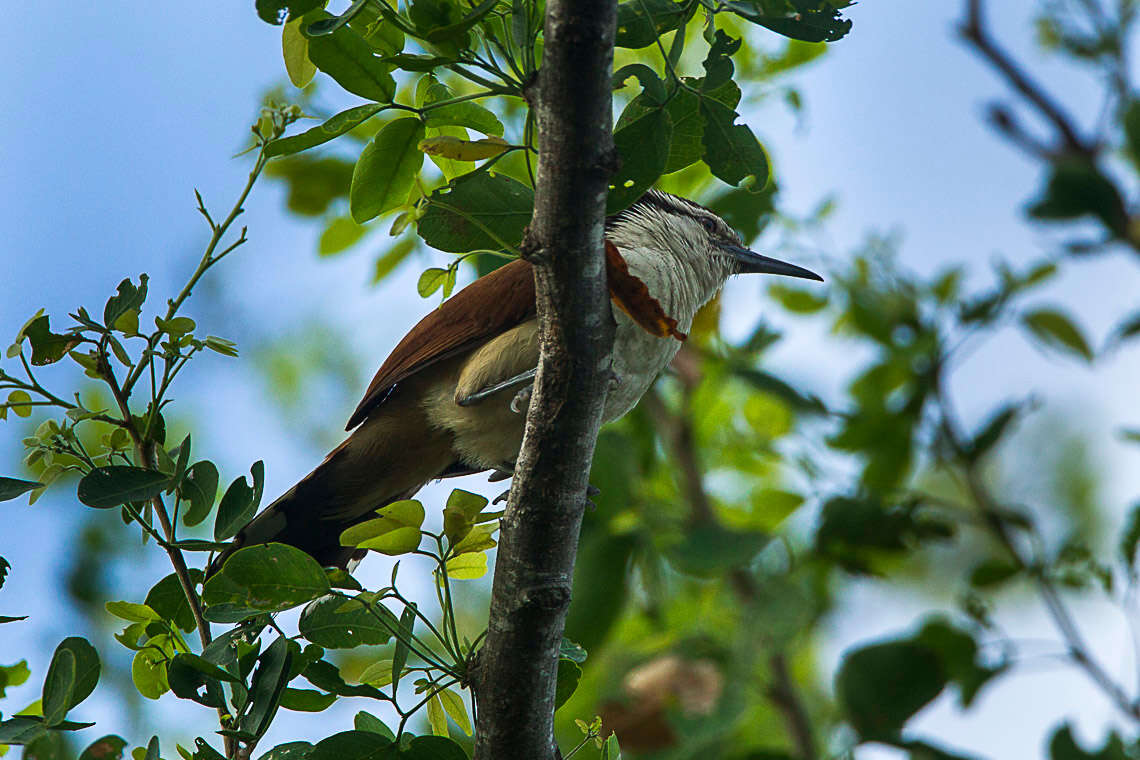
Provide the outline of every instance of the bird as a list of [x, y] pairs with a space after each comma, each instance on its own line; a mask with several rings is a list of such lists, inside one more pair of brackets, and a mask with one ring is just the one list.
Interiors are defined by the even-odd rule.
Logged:
[[[391, 502], [408, 499], [432, 480], [492, 470], [504, 477], [512, 471], [521, 446], [530, 391], [539, 358], [540, 340], [532, 265], [521, 257], [479, 278], [441, 303], [405, 335], [380, 367], [345, 427], [351, 434], [311, 472], [247, 523], [210, 566], [210, 575], [238, 548], [277, 541], [305, 551], [323, 565], [343, 567], [360, 556], [355, 548], [340, 545], [340, 533]], [[713, 298], [732, 274], [765, 273], [823, 281], [815, 272], [751, 251], [723, 219], [697, 202], [652, 189], [627, 208], [606, 218], [605, 239], [607, 270], [615, 326], [611, 380], [602, 421], [614, 421], [630, 411], [676, 355], [699, 308]]]

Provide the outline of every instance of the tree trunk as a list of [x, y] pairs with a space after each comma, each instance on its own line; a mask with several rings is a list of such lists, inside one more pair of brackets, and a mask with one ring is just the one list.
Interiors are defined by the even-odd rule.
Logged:
[[547, 0], [543, 60], [531, 98], [537, 121], [540, 155], [536, 180], [535, 211], [521, 250], [535, 267], [542, 350], [525, 435], [501, 529], [487, 636], [471, 677], [479, 708], [475, 760], [540, 759], [554, 758], [553, 721], [558, 652], [570, 599], [574, 564], [590, 468], [609, 382], [614, 328], [606, 285], [603, 240], [607, 184], [615, 164], [611, 130], [611, 78], [616, 9], [615, 0]]

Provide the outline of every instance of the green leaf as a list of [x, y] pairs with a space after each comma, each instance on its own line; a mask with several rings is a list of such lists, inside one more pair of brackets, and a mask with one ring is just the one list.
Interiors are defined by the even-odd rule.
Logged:
[[282, 696], [289, 678], [291, 654], [289, 647], [289, 640], [283, 636], [278, 636], [258, 658], [249, 691], [250, 705], [241, 720], [239, 727], [241, 731], [256, 737], [262, 736], [268, 728], [279, 707]]
[[567, 638], [563, 637], [560, 643], [559, 654], [560, 658], [570, 660], [576, 663], [581, 664], [585, 662], [588, 656], [587, 652], [582, 646]]
[[1103, 747], [1096, 751], [1089, 751], [1080, 747], [1073, 736], [1070, 724], [1066, 722], [1054, 732], [1049, 744], [1049, 760], [1127, 760], [1131, 755], [1126, 749], [1118, 734], [1114, 730], [1107, 736]]
[[243, 475], [233, 481], [223, 496], [219, 506], [214, 528], [214, 540], [219, 541], [231, 538], [253, 518], [259, 503], [264, 479], [264, 464], [260, 460], [251, 466], [251, 473], [254, 483], [251, 488]]
[[387, 505], [376, 511], [378, 517], [358, 524], [344, 531], [341, 535], [341, 545], [375, 550], [387, 554], [401, 554], [414, 550], [420, 544], [421, 536], [420, 526], [423, 522], [425, 514], [422, 504], [414, 500], [402, 500]]
[[533, 208], [533, 191], [521, 183], [504, 175], [478, 170], [453, 181], [450, 185], [435, 191], [429, 196], [426, 210], [418, 225], [418, 233], [428, 245], [442, 251], [462, 253], [478, 249], [515, 250], [522, 239], [523, 231], [531, 219]]
[[26, 682], [30, 676], [30, 672], [26, 660], [22, 660], [10, 666], [0, 666], [0, 700], [6, 696], [5, 690], [9, 687], [13, 687], [18, 686]]
[[570, 659], [562, 658], [558, 663], [555, 705], [556, 710], [562, 706], [572, 695], [577, 687], [582, 675], [582, 670], [576, 662]]
[[[132, 662], [131, 671], [132, 681], [140, 694], [149, 699], [158, 699], [170, 689], [167, 674], [166, 653], [150, 647], [138, 650]], [[157, 646], [154, 640], [160, 637], [153, 637], [149, 643], [153, 646]]]
[[351, 108], [336, 114], [320, 125], [309, 129], [300, 134], [275, 140], [266, 149], [267, 155], [274, 156], [294, 154], [328, 142], [350, 131], [384, 109], [384, 105], [377, 103], [370, 103]]
[[44, 484], [36, 481], [29, 481], [5, 477], [0, 477], [0, 502], [14, 499], [27, 492], [44, 486]]
[[[308, 56], [314, 65], [335, 80], [346, 90], [367, 99], [384, 103], [392, 102], [397, 86], [391, 75], [391, 67], [375, 56], [369, 43], [349, 26], [342, 26], [333, 33], [309, 38]], [[321, 14], [326, 18], [332, 18], [327, 14]]]
[[447, 278], [448, 269], [433, 267], [427, 269], [421, 273], [417, 283], [417, 292], [421, 297], [426, 298], [430, 296], [442, 287]]
[[450, 580], [473, 580], [485, 576], [488, 571], [488, 558], [485, 553], [479, 552], [477, 553], [465, 553], [448, 559], [445, 564], [446, 571]]
[[318, 253], [322, 258], [342, 252], [357, 243], [369, 229], [365, 226], [357, 224], [351, 217], [341, 216], [331, 220], [322, 233], [318, 242]]
[[[338, 733], [317, 742], [305, 760], [380, 760], [388, 755], [384, 750], [396, 747], [390, 739], [378, 733], [371, 731], [352, 730]], [[395, 752], [391, 756], [395, 759]]]
[[810, 314], [818, 312], [827, 306], [828, 300], [826, 294], [822, 295], [800, 288], [795, 288], [776, 283], [768, 286], [768, 293], [779, 302], [784, 309], [790, 312], [800, 314]]
[[106, 735], [91, 743], [79, 756], [79, 760], [120, 760], [127, 743], [123, 738], [116, 735]]
[[18, 416], [24, 418], [30, 417], [34, 408], [30, 394], [22, 390], [15, 390], [8, 394], [5, 406], [13, 411]]
[[28, 744], [47, 734], [47, 730], [41, 717], [36, 716], [16, 716], [0, 723], [0, 746], [9, 744], [14, 745]]
[[[329, 592], [330, 588], [325, 572], [314, 559], [303, 551], [284, 544], [272, 543], [241, 548], [228, 558], [220, 570], [205, 582], [203, 600], [207, 606], [207, 616], [220, 622], [235, 621], [258, 612], [279, 612], [313, 600]], [[214, 606], [221, 607], [214, 612], [208, 608]]]
[[1047, 346], [1074, 354], [1091, 363], [1094, 358], [1091, 348], [1083, 334], [1066, 315], [1059, 311], [1048, 309], [1041, 309], [1022, 315], [1022, 325], [1032, 333], [1041, 342]]
[[306, 760], [313, 747], [311, 743], [304, 741], [294, 741], [277, 745], [259, 757], [258, 760]]
[[161, 616], [147, 605], [121, 601], [109, 601], [104, 604], [106, 610], [111, 614], [126, 621], [148, 623], [162, 620]]
[[399, 623], [395, 616], [384, 606], [377, 603], [370, 606], [359, 600], [348, 600], [338, 596], [332, 596], [314, 601], [303, 610], [298, 625], [299, 633], [311, 642], [332, 649], [345, 649], [361, 646], [376, 646], [385, 644], [391, 639], [393, 631], [398, 629]]
[[1029, 207], [1029, 214], [1036, 218], [1046, 220], [1068, 220], [1086, 216], [1096, 216], [1114, 234], [1122, 237], [1128, 234], [1128, 213], [1120, 193], [1114, 183], [1086, 158], [1062, 158], [1054, 163], [1050, 177], [1042, 197]]
[[737, 114], [733, 109], [715, 100], [706, 97], [700, 100], [700, 111], [706, 123], [702, 139], [704, 150], [703, 159], [713, 174], [728, 184], [738, 185], [747, 177], [755, 177], [750, 189], [758, 191], [766, 186], [770, 177], [770, 168], [766, 152], [747, 126], [734, 124]]
[[24, 329], [23, 334], [28, 338], [32, 348], [31, 364], [37, 366], [49, 365], [61, 359], [72, 348], [79, 342], [75, 336], [58, 334], [51, 332], [49, 324], [49, 317], [45, 315], [34, 320]]
[[295, 18], [323, 5], [323, 0], [256, 0], [255, 4], [258, 15], [265, 22], [276, 25], [280, 25], [285, 21], [286, 17]]
[[467, 14], [456, 18], [457, 12], [461, 12], [462, 6], [441, 0], [414, 0], [409, 11], [409, 16], [415, 25], [417, 37], [433, 44], [441, 52], [456, 53], [466, 45], [465, 33], [493, 9], [498, 0], [484, 0]]
[[842, 660], [836, 679], [837, 696], [851, 723], [862, 739], [892, 742], [900, 738], [903, 725], [916, 713], [940, 694], [946, 683], [940, 660], [929, 648], [907, 641], [894, 641], [867, 646], [847, 653]]
[[286, 688], [282, 694], [280, 703], [281, 707], [289, 710], [305, 712], [321, 712], [337, 701], [337, 695], [309, 689]]
[[842, 18], [838, 9], [850, 4], [844, 0], [837, 2], [822, 2], [818, 0], [792, 0], [786, 3], [773, 3], [768, 0], [734, 0], [725, 3], [726, 7], [748, 20], [790, 38], [807, 42], [833, 42], [842, 39], [851, 29], [852, 21]]
[[179, 485], [179, 494], [183, 501], [190, 502], [182, 517], [183, 522], [188, 528], [197, 525], [204, 521], [211, 511], [217, 493], [219, 474], [215, 464], [207, 460], [196, 463], [188, 468]]
[[395, 737], [393, 732], [380, 719], [365, 711], [359, 711], [354, 718], [354, 729], [362, 731], [370, 731], [384, 736], [390, 740], [394, 741]]
[[[171, 621], [184, 631], [192, 631], [197, 625], [178, 577], [174, 572], [163, 578], [151, 588], [145, 599], [145, 604], [159, 614], [163, 619]], [[203, 571], [192, 567], [188, 572], [192, 584], [196, 586], [202, 581]]]
[[76, 680], [76, 657], [70, 650], [61, 648], [56, 650], [48, 669], [43, 688], [41, 701], [45, 725], [52, 726], [62, 721], [66, 716]]
[[600, 760], [621, 760], [621, 752], [618, 739], [615, 733], [612, 732], [603, 743], [601, 751]]
[[666, 551], [672, 563], [681, 572], [703, 577], [711, 577], [725, 570], [742, 566], [750, 562], [769, 540], [768, 534], [756, 531], [742, 531], [724, 527], [715, 522], [706, 522], [686, 531], [683, 539]]
[[366, 146], [354, 168], [349, 195], [352, 218], [359, 223], [363, 223], [385, 212], [403, 205], [407, 200], [423, 161], [423, 155], [417, 146], [424, 137], [424, 124], [415, 118], [401, 118], [388, 123]]
[[1134, 571], [1136, 567], [1136, 556], [1137, 548], [1140, 543], [1140, 501], [1131, 507], [1126, 522], [1125, 527], [1121, 534], [1119, 546], [1119, 550], [1121, 557], [1130, 571]]
[[308, 58], [308, 38], [304, 36], [302, 28], [303, 18], [298, 17], [285, 24], [282, 33], [282, 47], [283, 59], [287, 73], [291, 82], [298, 88], [304, 88], [310, 83], [316, 74], [317, 68]]
[[629, 206], [639, 198], [654, 184], [664, 171], [669, 157], [672, 134], [672, 123], [666, 110], [659, 108], [641, 114], [614, 132], [614, 143], [621, 160], [620, 168], [612, 175], [606, 213], [613, 214]]
[[239, 679], [217, 665], [197, 655], [186, 653], [177, 653], [170, 662], [167, 671], [167, 678], [171, 691], [180, 698], [192, 700], [208, 707], [225, 708], [225, 699], [219, 681], [240, 683]]
[[486, 108], [472, 101], [465, 101], [437, 107], [432, 106], [453, 98], [454, 94], [446, 85], [433, 79], [427, 87], [424, 97], [419, 106], [427, 109], [425, 116], [425, 126], [430, 127], [455, 126], [470, 128], [488, 136], [503, 137], [504, 127], [496, 115]]
[[659, 37], [680, 27], [689, 15], [689, 6], [684, 3], [676, 3], [669, 0], [630, 0], [617, 5], [617, 26], [614, 46], [634, 49], [643, 48], [654, 44]]
[[413, 637], [417, 607], [416, 603], [409, 603], [400, 615], [399, 625], [401, 633], [397, 638], [392, 657], [392, 681], [394, 694], [404, 669], [409, 651], [409, 647], [406, 642]]
[[1126, 141], [1127, 152], [1135, 166], [1140, 166], [1140, 99], [1133, 98], [1123, 110], [1123, 116], [1122, 120]]
[[145, 501], [160, 494], [169, 482], [168, 476], [160, 472], [129, 466], [113, 465], [97, 468], [86, 474], [80, 481], [77, 491], [78, 500], [88, 506], [99, 509], [113, 508], [129, 502]]
[[129, 278], [122, 280], [118, 286], [116, 295], [111, 297], [105, 305], [103, 316], [103, 324], [109, 328], [114, 328], [120, 317], [131, 311], [139, 311], [144, 303], [147, 295], [148, 276], [144, 274], [139, 277], [140, 283], [137, 288]]
[[969, 578], [970, 585], [976, 588], [990, 588], [998, 586], [1017, 575], [1021, 569], [1015, 564], [1003, 559], [990, 559], [982, 562], [971, 571]]

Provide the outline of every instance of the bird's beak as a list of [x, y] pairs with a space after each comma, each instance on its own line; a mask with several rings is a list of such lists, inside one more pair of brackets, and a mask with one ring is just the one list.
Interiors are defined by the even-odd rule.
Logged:
[[738, 273], [758, 273], [782, 275], [814, 280], [822, 282], [823, 278], [810, 270], [757, 253], [751, 250], [735, 244], [726, 243], [719, 246], [736, 260]]

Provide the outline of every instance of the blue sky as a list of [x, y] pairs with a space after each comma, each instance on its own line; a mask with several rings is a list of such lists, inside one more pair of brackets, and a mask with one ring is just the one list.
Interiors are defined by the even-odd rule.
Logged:
[[[278, 30], [258, 21], [249, 2], [215, 3], [209, 12], [172, 14], [159, 4], [127, 0], [104, 5], [40, 0], [34, 10], [10, 15], [0, 32], [7, 65], [0, 69], [0, 87], [9, 103], [0, 116], [0, 215], [3, 297], [0, 301], [0, 335], [14, 332], [38, 307], [60, 316], [82, 304], [97, 308], [122, 277], [148, 272], [155, 297], [165, 297], [182, 282], [205, 244], [206, 228], [194, 210], [193, 188], [199, 187], [212, 210], [227, 207], [245, 179], [249, 158], [235, 158], [263, 91], [283, 79]], [[968, 262], [981, 276], [995, 254], [1025, 263], [1050, 250], [1051, 233], [1023, 223], [1017, 213], [1037, 184], [1039, 168], [990, 134], [981, 118], [986, 101], [1006, 94], [1002, 85], [954, 36], [959, 4], [872, 0], [849, 9], [856, 30], [795, 81], [808, 107], [801, 123], [781, 108], [765, 108], [747, 118], [770, 147], [789, 207], [804, 213], [833, 193], [840, 204], [816, 242], [835, 261], [850, 255], [870, 231], [900, 233], [902, 263], [924, 273], [953, 262]], [[257, 187], [242, 221], [250, 227], [250, 242], [227, 264], [226, 285], [205, 281], [189, 311], [206, 332], [247, 341], [280, 339], [316, 322], [370, 373], [406, 327], [430, 307], [413, 292], [417, 266], [406, 266], [382, 291], [369, 287], [373, 247], [327, 261], [315, 258], [317, 228], [285, 215], [282, 189], [267, 183]], [[1113, 441], [1113, 425], [1140, 423], [1134, 397], [1140, 362], [1136, 350], [1102, 359], [1093, 370], [1039, 354], [1010, 332], [977, 353], [956, 377], [954, 390], [967, 417], [977, 420], [999, 399], [1035, 390], [1057, 409], [1078, 411], [1108, 474], [1105, 497], [1120, 510], [1140, 487], [1138, 455]], [[281, 418], [251, 364], [218, 358], [199, 361], [183, 379], [179, 394], [207, 422], [195, 441], [233, 478], [258, 457], [267, 460], [267, 495], [282, 492], [324, 453]], [[977, 710], [962, 715], [944, 698], [922, 715], [917, 726], [952, 743], [1011, 760], [1037, 755], [1046, 729], [1060, 716], [1075, 717], [1085, 740], [1098, 740], [1112, 710], [1077, 674], [1058, 668], [1021, 673], [986, 693]], [[2, 596], [4, 613], [32, 613], [29, 623], [0, 627], [0, 663], [28, 655], [39, 681], [54, 642], [72, 632], [36, 579], [64, 568], [69, 516], [78, 507], [64, 488], [30, 508], [20, 500], [1, 505], [0, 551], [15, 567]], [[1136, 266], [1118, 255], [1072, 267], [1037, 300], [1064, 304], [1076, 312], [1097, 344], [1103, 341], [1115, 317], [1134, 308], [1140, 280]], [[1005, 0], [991, 12], [993, 29], [1053, 85], [1075, 95], [1069, 106], [1087, 124], [1099, 113], [1093, 80], [1041, 56], [1031, 45], [1031, 0]], [[909, 625], [923, 607], [888, 585], [867, 584], [850, 596], [826, 647], [833, 661], [845, 645]], [[852, 363], [829, 342], [798, 325], [772, 356], [773, 369], [823, 392], [839, 388]], [[1092, 605], [1079, 607], [1080, 618], [1110, 666], [1135, 671], [1126, 629], [1116, 610]], [[767, 308], [760, 282], [744, 280], [729, 286], [725, 304], [746, 325]], [[329, 393], [328, 435], [334, 437], [355, 401], [356, 388]], [[1007, 623], [1016, 634], [1041, 636], [1046, 622], [1029, 609], [1015, 609]], [[0, 474], [18, 474], [19, 443], [12, 431], [0, 440]], [[117, 714], [105, 700], [92, 709], [112, 722]], [[27, 686], [10, 703], [34, 699], [38, 687]]]

